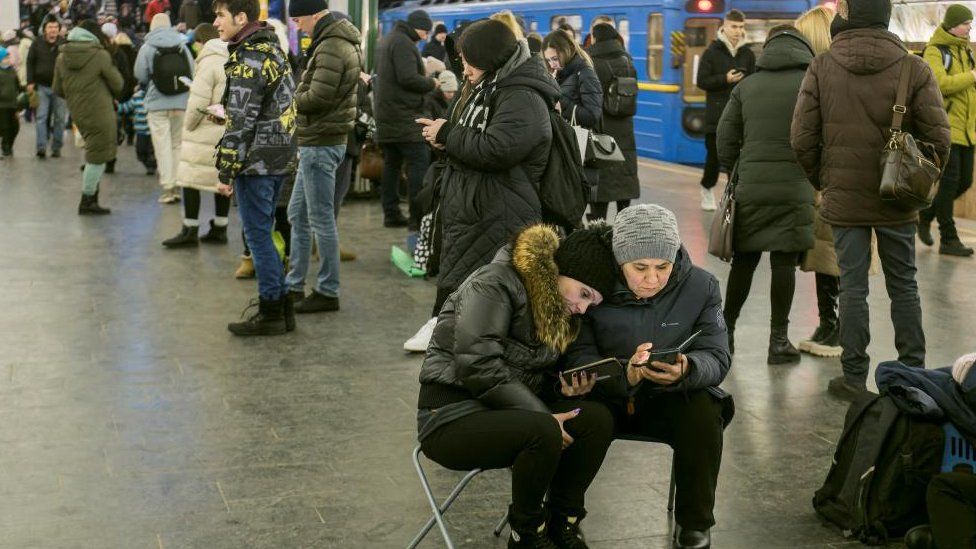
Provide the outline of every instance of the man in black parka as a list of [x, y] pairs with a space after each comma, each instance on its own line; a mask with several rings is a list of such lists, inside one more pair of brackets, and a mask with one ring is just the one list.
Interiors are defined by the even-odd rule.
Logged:
[[697, 86], [706, 92], [705, 141], [707, 153], [703, 175], [701, 180], [702, 192], [702, 210], [711, 211], [717, 209], [712, 189], [716, 186], [720, 168], [716, 144], [716, 135], [718, 123], [733, 88], [744, 78], [755, 71], [756, 59], [754, 54], [745, 42], [745, 16], [741, 11], [733, 9], [726, 15], [723, 26], [719, 29], [717, 38], [706, 50], [701, 57], [696, 79]]
[[384, 213], [384, 227], [402, 227], [409, 224], [400, 211], [397, 189], [402, 164], [406, 162], [408, 179], [412, 230], [418, 230], [420, 215], [414, 203], [429, 163], [429, 151], [416, 120], [424, 115], [424, 96], [438, 86], [437, 80], [426, 75], [417, 42], [426, 39], [433, 26], [430, 16], [421, 9], [410, 13], [405, 21], [397, 21], [393, 29], [377, 45], [376, 72], [377, 78], [374, 84], [374, 112], [377, 126], [376, 137], [384, 156], [384, 170], [382, 178], [382, 201]]

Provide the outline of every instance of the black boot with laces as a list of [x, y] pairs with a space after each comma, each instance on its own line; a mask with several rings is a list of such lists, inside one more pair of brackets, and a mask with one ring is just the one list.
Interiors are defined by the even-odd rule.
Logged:
[[584, 517], [582, 516], [567, 516], [557, 512], [553, 512], [550, 517], [547, 527], [550, 540], [560, 549], [588, 549], [585, 538], [580, 528], [580, 523]]

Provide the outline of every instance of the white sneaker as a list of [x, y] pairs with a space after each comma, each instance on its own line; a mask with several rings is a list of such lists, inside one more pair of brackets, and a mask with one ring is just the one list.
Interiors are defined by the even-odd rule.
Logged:
[[434, 331], [437, 322], [437, 318], [433, 317], [426, 322], [418, 331], [418, 332], [404, 343], [403, 350], [410, 352], [426, 352]]
[[701, 195], [702, 197], [701, 202], [701, 206], [702, 210], [707, 211], [714, 211], [717, 209], [716, 202], [712, 189], [707, 189], [701, 188]]

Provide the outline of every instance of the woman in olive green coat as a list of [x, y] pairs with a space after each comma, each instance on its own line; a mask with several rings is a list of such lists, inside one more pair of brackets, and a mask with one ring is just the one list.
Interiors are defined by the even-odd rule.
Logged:
[[107, 214], [111, 211], [98, 205], [98, 189], [100, 179], [105, 170], [105, 164], [116, 157], [117, 133], [114, 99], [121, 91], [123, 86], [123, 77], [114, 65], [111, 56], [94, 33], [86, 28], [84, 22], [68, 34], [66, 45], [62, 46], [55, 64], [53, 91], [66, 99], [72, 119], [85, 141], [85, 165], [83, 177], [82, 195], [78, 210], [79, 215]]
[[798, 363], [800, 356], [786, 335], [795, 286], [795, 274], [801, 253], [814, 246], [814, 190], [796, 160], [790, 145], [791, 122], [799, 89], [807, 67], [814, 58], [812, 48], [796, 28], [784, 25], [773, 29], [757, 62], [758, 71], [745, 79], [735, 88], [719, 122], [717, 137], [718, 154], [722, 165], [737, 165], [736, 212], [734, 231], [734, 254], [726, 292], [725, 317], [731, 338], [736, 321], [749, 292], [753, 275], [763, 252], [770, 252], [772, 275], [770, 298], [772, 309], [768, 364]]

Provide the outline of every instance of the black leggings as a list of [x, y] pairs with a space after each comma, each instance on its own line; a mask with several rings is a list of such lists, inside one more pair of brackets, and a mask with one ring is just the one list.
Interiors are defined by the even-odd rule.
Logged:
[[[291, 226], [288, 220], [287, 211], [287, 206], [278, 206], [275, 210], [275, 215], [274, 230], [280, 232], [283, 238], [286, 258], [290, 256]], [[244, 256], [250, 256], [250, 251], [244, 234], [242, 230], [242, 239], [244, 246]]]
[[[794, 252], [770, 252], [770, 260], [772, 271], [770, 299], [771, 303], [771, 326], [775, 328], [787, 328], [795, 290], [795, 271], [799, 261], [799, 254]], [[730, 331], [734, 329], [736, 321], [749, 294], [754, 273], [763, 252], [735, 252], [727, 285], [724, 315]]]
[[[590, 214], [586, 217], [591, 221], [598, 219], [607, 219], [608, 210], [609, 206], [609, 202], [590, 202]], [[616, 211], [619, 215], [620, 211], [630, 206], [632, 200], [618, 200], [616, 203]]]
[[435, 301], [432, 312], [432, 317], [436, 317], [439, 316], [440, 311], [446, 301], [455, 290], [455, 288], [447, 288], [437, 287], [437, 291]]
[[837, 311], [838, 311], [839, 289], [840, 281], [839, 277], [829, 275], [820, 273], [815, 274], [816, 291], [820, 324], [836, 324], [838, 320]]
[[438, 428], [421, 442], [422, 452], [432, 460], [452, 470], [512, 468], [512, 512], [510, 523], [515, 531], [532, 531], [544, 521], [543, 500], [547, 492], [550, 508], [564, 516], [585, 517], [584, 494], [601, 466], [612, 439], [613, 419], [609, 409], [602, 404], [588, 401], [558, 401], [549, 405], [554, 414], [581, 408], [578, 417], [565, 422], [565, 429], [575, 440], [568, 448], [562, 450], [562, 437], [557, 423], [550, 414], [518, 410], [494, 410], [475, 413], [458, 419]]
[[[197, 220], [199, 217], [199, 213], [201, 202], [201, 194], [199, 190], [191, 187], [183, 187], [184, 218], [188, 219]], [[230, 208], [230, 198], [214, 192], [215, 216], [227, 218]]]

